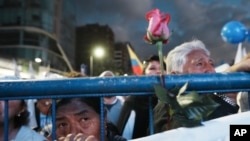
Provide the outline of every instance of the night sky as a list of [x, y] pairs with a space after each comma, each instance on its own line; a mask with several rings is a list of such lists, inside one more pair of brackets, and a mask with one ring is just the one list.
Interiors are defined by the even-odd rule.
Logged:
[[[231, 63], [235, 56], [237, 48], [237, 44], [235, 45], [223, 41], [220, 34], [222, 27], [228, 22], [234, 20], [240, 21], [242, 23], [249, 29], [250, 25], [250, 0], [180, 0], [87, 0], [76, 0], [77, 4], [77, 22], [78, 26], [86, 24], [97, 23], [101, 25], [109, 25], [115, 34], [115, 41], [120, 41], [124, 42], [129, 41], [135, 49], [135, 51], [142, 61], [152, 54], [157, 54], [157, 49], [154, 45], [150, 45], [145, 42], [143, 38], [145, 34], [148, 23], [145, 19], [145, 13], [155, 8], [159, 8], [162, 12], [171, 14], [171, 19], [169, 27], [173, 32], [169, 44], [163, 46], [164, 55], [166, 55], [170, 49], [186, 41], [189, 41], [193, 39], [198, 39], [202, 40], [210, 51], [216, 65], [226, 62]], [[244, 41], [243, 46], [249, 51], [250, 42]]]

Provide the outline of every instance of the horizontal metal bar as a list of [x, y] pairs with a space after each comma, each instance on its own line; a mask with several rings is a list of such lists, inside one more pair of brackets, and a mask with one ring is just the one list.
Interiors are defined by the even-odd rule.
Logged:
[[[80, 78], [71, 78], [51, 80], [32, 80], [12, 81], [0, 82], [0, 99], [8, 99], [24, 97], [26, 98], [45, 97], [50, 97], [54, 98], [59, 97], [84, 96], [93, 96], [116, 95], [137, 95], [154, 94], [154, 84], [160, 84], [160, 76], [120, 76], [118, 77], [108, 77], [102, 78], [98, 77]], [[207, 93], [220, 92], [222, 93], [227, 92], [250, 91], [250, 73], [239, 72], [241, 73], [230, 73], [202, 74], [198, 74], [166, 75], [163, 77], [165, 82], [165, 88], [171, 89], [176, 87], [180, 87], [187, 82], [189, 83], [187, 91], [196, 91], [202, 93]]]

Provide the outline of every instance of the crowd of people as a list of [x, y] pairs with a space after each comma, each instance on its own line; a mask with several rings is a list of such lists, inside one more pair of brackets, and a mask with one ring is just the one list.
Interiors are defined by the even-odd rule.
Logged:
[[[154, 133], [157, 133], [172, 129], [174, 128], [169, 129], [167, 125], [172, 120], [168, 120], [169, 117], [168, 104], [159, 100], [156, 95], [138, 96], [130, 95], [126, 97], [116, 96], [104, 96], [102, 100], [100, 97], [79, 97], [58, 99], [56, 103], [56, 140], [61, 141], [76, 141], [80, 140], [91, 141], [100, 141], [102, 137], [101, 132], [101, 127], [104, 128], [105, 141], [124, 141], [144, 137], [150, 135], [149, 128], [149, 114], [153, 114], [154, 124]], [[51, 99], [37, 99], [34, 104], [35, 105], [37, 126], [32, 128], [28, 126], [29, 118], [29, 114], [26, 100], [8, 100], [10, 102], [0, 101], [0, 141], [5, 141], [4, 118], [8, 118], [8, 140], [19, 141], [23, 140], [32, 141], [38, 141], [51, 140], [51, 131], [46, 134], [39, 133], [47, 126], [51, 126], [51, 106], [52, 104]], [[169, 51], [164, 61], [164, 66], [165, 74], [173, 75], [178, 74], [211, 73], [216, 73], [214, 63], [209, 51], [205, 46], [203, 42], [199, 40], [193, 40], [182, 44]], [[209, 120], [229, 115], [238, 113], [240, 108], [245, 107], [244, 111], [248, 111], [250, 109], [245, 108], [249, 101], [245, 102], [244, 104], [237, 100], [237, 93], [231, 93], [221, 94], [214, 93], [206, 95], [220, 105], [204, 120]], [[145, 61], [144, 65], [143, 74], [147, 76], [157, 75], [161, 75], [160, 60], [158, 55], [152, 55]], [[242, 61], [230, 67], [225, 72], [250, 72], [250, 54], [248, 54]], [[115, 74], [111, 71], [104, 71], [99, 77], [105, 79], [105, 77], [115, 77]], [[73, 74], [67, 75], [68, 78], [79, 77], [88, 77], [75, 72]], [[100, 112], [104, 112], [104, 124], [102, 125]], [[105, 101], [103, 111], [101, 111], [101, 100]], [[5, 115], [5, 106], [8, 106], [8, 115]], [[150, 113], [150, 108], [154, 112]]]

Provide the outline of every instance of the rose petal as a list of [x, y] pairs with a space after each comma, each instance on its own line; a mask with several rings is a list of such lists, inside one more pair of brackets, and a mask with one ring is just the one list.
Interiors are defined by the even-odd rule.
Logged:
[[146, 13], [146, 20], [150, 22], [149, 23], [147, 30], [147, 33], [144, 38], [146, 41], [154, 44], [155, 43], [158, 41], [163, 41], [163, 43], [167, 43], [170, 35], [170, 30], [169, 32], [168, 24], [170, 20], [170, 14], [166, 13], [168, 14], [161, 13], [159, 9], [154, 9]]

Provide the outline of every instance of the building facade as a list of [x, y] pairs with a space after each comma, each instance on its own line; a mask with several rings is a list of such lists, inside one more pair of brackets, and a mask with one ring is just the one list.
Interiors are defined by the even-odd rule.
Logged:
[[114, 56], [114, 60], [116, 68], [116, 72], [120, 74], [118, 75], [130, 75], [132, 74], [131, 63], [127, 47], [128, 43], [131, 46], [129, 42], [117, 42], [116, 44], [115, 42]]
[[[74, 46], [75, 48], [75, 33], [76, 19], [75, 6], [74, 2], [70, 2], [67, 0], [0, 0], [0, 64], [1, 74], [4, 75], [16, 69], [20, 72], [29, 75], [31, 67], [36, 76], [42, 75], [49, 72], [60, 74], [73, 70], [75, 53]], [[21, 76], [25, 78], [29, 76]]]
[[[81, 26], [76, 28], [76, 67], [77, 65], [76, 70], [80, 70], [80, 66], [82, 65], [86, 66], [86, 75], [91, 75], [91, 71], [92, 73], [93, 76], [98, 76], [102, 71], [109, 70], [113, 70], [114, 64], [113, 60], [114, 50], [114, 34], [111, 28], [107, 25], [91, 24], [86, 24], [88, 25]], [[101, 58], [96, 57], [94, 54], [95, 49], [99, 47], [103, 49], [104, 51], [104, 56]]]

